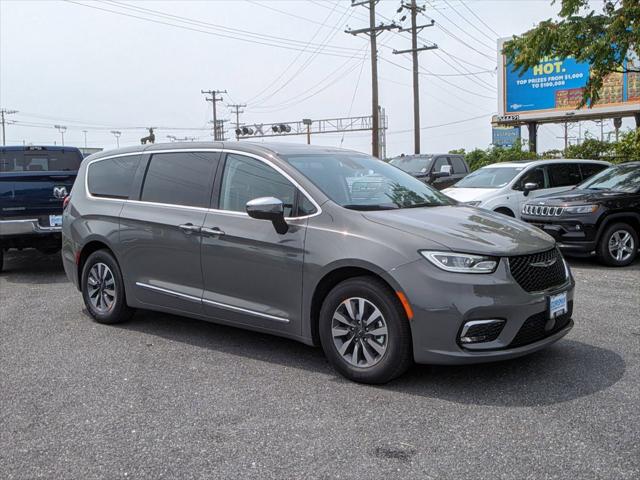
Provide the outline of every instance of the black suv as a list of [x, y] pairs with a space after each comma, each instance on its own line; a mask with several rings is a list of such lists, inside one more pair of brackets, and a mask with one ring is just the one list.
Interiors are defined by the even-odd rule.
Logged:
[[625, 266], [633, 262], [637, 255], [639, 246], [638, 238], [640, 234], [640, 162], [636, 161], [613, 166], [603, 171], [567, 192], [539, 197], [524, 205], [521, 214], [521, 219], [537, 226], [557, 240], [560, 248], [566, 253], [581, 254], [590, 254], [594, 251], [602, 262], [611, 266]]
[[450, 187], [451, 186], [466, 176], [470, 171], [463, 155], [459, 154], [420, 154], [404, 155], [392, 158], [389, 163], [395, 166], [439, 190]]

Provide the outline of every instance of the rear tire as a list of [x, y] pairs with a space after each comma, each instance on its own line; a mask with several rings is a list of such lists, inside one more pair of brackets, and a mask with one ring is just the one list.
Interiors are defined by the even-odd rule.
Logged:
[[624, 223], [616, 223], [606, 228], [600, 239], [596, 249], [599, 260], [607, 266], [618, 267], [626, 266], [632, 263], [636, 259], [638, 248], [638, 235], [635, 230], [631, 225]]
[[319, 330], [322, 347], [329, 362], [340, 374], [353, 381], [371, 384], [380, 384], [385, 383], [399, 376], [407, 370], [413, 361], [411, 334], [410, 327], [403, 308], [393, 291], [382, 281], [373, 277], [355, 277], [342, 282], [332, 289], [323, 302], [319, 319]]
[[120, 269], [113, 255], [106, 250], [99, 250], [92, 253], [85, 262], [82, 273], [82, 293], [85, 305], [89, 313], [98, 323], [113, 324], [126, 321], [133, 315], [134, 310], [127, 306], [124, 285]]

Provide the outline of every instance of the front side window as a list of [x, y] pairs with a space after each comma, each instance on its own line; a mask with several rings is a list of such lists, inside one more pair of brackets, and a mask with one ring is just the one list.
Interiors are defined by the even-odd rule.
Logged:
[[563, 163], [559, 164], [551, 164], [546, 167], [549, 175], [550, 187], [551, 188], [576, 185], [581, 182], [581, 177], [579, 165], [575, 163]]
[[494, 189], [503, 187], [510, 183], [525, 167], [492, 167], [488, 166], [479, 169], [471, 173], [455, 184], [454, 183], [453, 188], [487, 188]]
[[141, 201], [207, 208], [209, 204], [212, 182], [212, 173], [218, 157], [218, 153], [208, 152], [178, 152], [153, 154], [148, 164], [141, 195]]
[[296, 191], [296, 187], [281, 174], [271, 167], [263, 162], [250, 157], [234, 154], [227, 154], [221, 187], [219, 209], [241, 212], [246, 212], [246, 203], [254, 199], [262, 197], [274, 197], [282, 201], [284, 205], [284, 217], [290, 217], [292, 213]]
[[89, 165], [87, 175], [87, 182], [90, 195], [112, 198], [118, 198], [127, 199], [129, 196], [131, 185], [141, 157], [140, 155], [132, 155], [96, 161]]
[[447, 157], [440, 157], [436, 159], [432, 168], [432, 172], [441, 172], [443, 166], [447, 166], [449, 165]]
[[426, 173], [428, 168], [429, 163], [431, 159], [431, 156], [424, 155], [418, 156], [408, 155], [410, 156], [404, 156], [393, 158], [389, 163], [397, 167], [406, 172], [413, 174]]
[[519, 188], [524, 188], [524, 185], [528, 183], [535, 183], [538, 189], [548, 188], [545, 180], [544, 167], [534, 167], [523, 174], [523, 175], [519, 182]]
[[634, 165], [621, 165], [609, 168], [601, 172], [578, 186], [579, 189], [609, 190], [617, 192], [632, 193], [640, 192], [640, 166], [636, 164]]
[[334, 153], [302, 154], [282, 155], [283, 159], [295, 168], [334, 202], [343, 207], [356, 210], [380, 210], [431, 206], [452, 205], [455, 201], [401, 170], [368, 155], [348, 152], [336, 152]]

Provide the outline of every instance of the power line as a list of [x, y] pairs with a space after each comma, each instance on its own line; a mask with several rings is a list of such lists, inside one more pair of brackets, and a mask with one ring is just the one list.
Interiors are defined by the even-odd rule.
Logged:
[[488, 29], [497, 37], [495, 38], [499, 38], [502, 36], [498, 33], [480, 17], [462, 0], [460, 0], [460, 4], [464, 6], [470, 13]]
[[[228, 38], [235, 40], [278, 48], [297, 51], [303, 51], [297, 45], [299, 42], [283, 38], [279, 39], [277, 43], [274, 41], [262, 41], [254, 40], [244, 37], [236, 36], [224, 33], [213, 32], [209, 30], [205, 30], [154, 19], [96, 6], [85, 4], [72, 0], [63, 0], [69, 3], [93, 9], [133, 18], [149, 22], [196, 32], [219, 37]], [[347, 48], [335, 47], [332, 46], [330, 52], [325, 48], [322, 54], [325, 55], [345, 58], [348, 54], [340, 53], [341, 50], [348, 50]]]
[[496, 42], [496, 38], [493, 38], [484, 32], [484, 31], [477, 27], [477, 25], [469, 20], [447, 0], [444, 0], [447, 5], [461, 18], [468, 24], [482, 35], [489, 40], [492, 44]]

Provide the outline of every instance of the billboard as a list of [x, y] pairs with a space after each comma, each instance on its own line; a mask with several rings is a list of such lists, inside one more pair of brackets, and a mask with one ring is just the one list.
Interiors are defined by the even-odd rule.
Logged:
[[519, 126], [514, 127], [492, 127], [492, 144], [495, 146], [513, 146], [521, 137], [521, 130]]
[[[606, 78], [597, 103], [577, 109], [582, 99], [583, 90], [589, 78], [590, 72], [589, 64], [577, 61], [573, 58], [546, 58], [537, 65], [520, 74], [501, 52], [505, 39], [500, 39], [498, 43], [499, 70], [498, 81], [499, 103], [498, 107], [499, 115], [520, 121], [561, 119], [568, 117], [604, 117], [622, 115], [640, 111], [640, 73], [611, 73]], [[631, 67], [640, 69], [640, 62], [637, 58], [629, 58], [626, 63]]]

